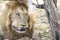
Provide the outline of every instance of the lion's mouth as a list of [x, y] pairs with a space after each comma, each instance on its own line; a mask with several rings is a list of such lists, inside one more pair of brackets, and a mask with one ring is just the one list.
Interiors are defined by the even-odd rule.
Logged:
[[12, 27], [18, 31], [25, 31], [25, 28], [18, 28], [14, 26]]
[[14, 26], [13, 25], [13, 29], [20, 33], [22, 33], [26, 32], [27, 28], [21, 27], [22, 28], [18, 28]]

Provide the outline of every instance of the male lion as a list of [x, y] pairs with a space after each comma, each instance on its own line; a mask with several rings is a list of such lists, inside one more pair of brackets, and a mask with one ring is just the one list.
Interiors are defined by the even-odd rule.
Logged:
[[27, 37], [32, 38], [33, 30], [34, 25], [34, 21], [33, 17], [35, 17], [33, 15], [29, 15], [28, 11], [28, 7], [27, 4], [23, 3], [25, 2], [12, 1], [10, 2], [5, 6], [7, 6], [3, 13], [0, 17], [0, 25], [2, 26], [0, 26], [2, 29], [3, 34], [1, 35], [5, 36], [3, 37], [8, 39], [11, 40], [16, 40], [26, 36]]

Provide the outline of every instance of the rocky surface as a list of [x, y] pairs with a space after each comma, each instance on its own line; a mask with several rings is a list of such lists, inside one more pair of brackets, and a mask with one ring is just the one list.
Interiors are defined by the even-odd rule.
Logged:
[[35, 28], [33, 37], [37, 40], [50, 40], [50, 29], [48, 21], [47, 16], [44, 9], [40, 9], [36, 8], [35, 7], [34, 12], [36, 15], [36, 23], [34, 28]]

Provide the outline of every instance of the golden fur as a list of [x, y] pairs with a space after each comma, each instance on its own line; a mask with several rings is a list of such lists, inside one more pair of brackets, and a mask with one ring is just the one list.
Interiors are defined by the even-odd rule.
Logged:
[[[11, 40], [16, 40], [22, 37], [26, 36], [30, 38], [32, 38], [34, 27], [33, 29], [35, 21], [34, 20], [34, 15], [30, 14], [32, 15], [28, 14], [28, 9], [27, 3], [21, 2], [21, 3], [17, 1], [11, 2], [13, 1], [9, 2], [6, 6], [6, 8], [3, 13], [0, 17], [0, 25], [2, 25], [2, 27], [3, 35], [7, 38]], [[26, 9], [27, 11], [24, 12], [26, 12], [28, 16], [28, 20], [26, 21], [28, 21], [27, 25], [28, 23], [28, 28], [25, 34], [21, 34], [16, 32], [16, 31], [11, 28], [12, 26], [12, 20], [10, 20], [14, 18], [12, 18], [14, 15], [15, 13], [14, 14], [11, 12], [17, 8], [17, 6], [21, 6], [22, 4]], [[13, 15], [13, 16], [11, 17], [12, 13]], [[24, 13], [23, 15], [25, 15]], [[19, 23], [20, 23], [20, 22], [19, 21]]]

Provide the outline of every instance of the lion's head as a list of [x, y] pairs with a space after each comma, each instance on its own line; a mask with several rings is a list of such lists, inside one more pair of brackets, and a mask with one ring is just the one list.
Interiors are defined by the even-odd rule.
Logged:
[[[15, 40], [14, 38], [17, 38], [15, 39], [25, 36], [32, 37], [33, 31], [34, 22], [33, 15], [29, 15], [28, 13], [28, 9], [27, 5], [24, 4], [26, 3], [22, 3], [20, 4], [19, 2], [15, 1], [13, 2], [9, 2], [11, 3], [7, 4], [7, 9], [5, 13], [6, 15], [6, 23], [5, 21], [6, 25], [4, 31], [6, 28], [5, 34], [7, 35], [4, 35], [11, 39], [13, 38]], [[7, 31], [7, 32], [6, 33], [6, 31]]]
[[11, 12], [11, 17], [12, 25], [12, 29], [19, 33], [23, 33], [26, 32], [26, 31], [28, 27], [28, 12], [26, 8], [22, 5], [17, 7]]

